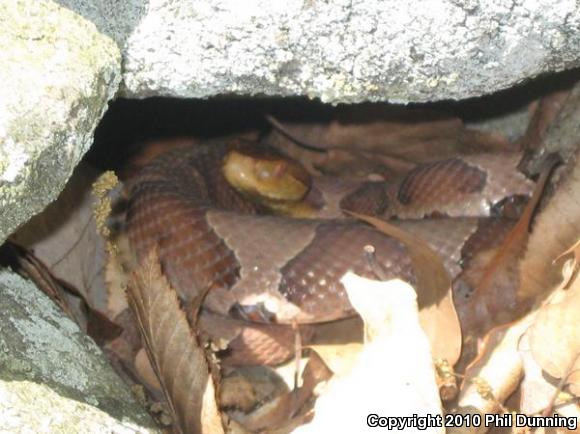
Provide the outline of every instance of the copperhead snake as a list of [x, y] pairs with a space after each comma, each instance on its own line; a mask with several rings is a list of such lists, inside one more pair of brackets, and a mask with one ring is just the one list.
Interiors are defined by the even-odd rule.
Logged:
[[[388, 219], [398, 218], [402, 228], [423, 238], [440, 254], [447, 269], [454, 278], [460, 274], [462, 263], [501, 226], [499, 219], [482, 221], [478, 217], [489, 216], [495, 206], [509, 197], [530, 195], [534, 183], [516, 170], [519, 154], [486, 154], [461, 157], [421, 164], [395, 182], [338, 180], [323, 178], [306, 179], [292, 162], [267, 172], [259, 163], [252, 165], [253, 175], [265, 179], [289, 172], [307, 185], [304, 200], [294, 212], [299, 218], [274, 215], [261, 204], [248, 200], [253, 187], [234, 188], [230, 183], [245, 159], [265, 155], [266, 166], [277, 158], [277, 154], [266, 146], [242, 141], [216, 141], [203, 146], [193, 146], [170, 151], [157, 158], [132, 179], [128, 188], [130, 200], [127, 215], [127, 228], [130, 245], [139, 261], [153, 248], [157, 248], [164, 272], [185, 306], [205, 295], [204, 307], [212, 319], [206, 327], [220, 327], [216, 319], [244, 320], [248, 326], [247, 334], [257, 330], [266, 334], [254, 342], [261, 361], [272, 362], [290, 354], [262, 354], [271, 342], [283, 339], [267, 332], [277, 324], [313, 324], [355, 316], [339, 279], [349, 270], [366, 277], [377, 278], [364, 255], [365, 246], [373, 245], [376, 259], [389, 277], [414, 282], [413, 266], [403, 244], [360, 222], [344, 218], [344, 209]], [[291, 194], [301, 195], [301, 186], [291, 186]], [[417, 220], [436, 215], [453, 218]], [[237, 181], [244, 183], [249, 175], [243, 175]], [[276, 208], [277, 200], [274, 196], [271, 208]]]

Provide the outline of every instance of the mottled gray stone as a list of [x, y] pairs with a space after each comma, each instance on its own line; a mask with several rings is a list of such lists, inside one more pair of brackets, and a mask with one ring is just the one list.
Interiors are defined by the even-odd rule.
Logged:
[[53, 302], [30, 283], [5, 269], [0, 269], [0, 297], [2, 304], [0, 311], [0, 416], [2, 432], [31, 432], [96, 433], [108, 432], [119, 433], [144, 433], [157, 432], [152, 421], [144, 409], [136, 403], [135, 399], [124, 383], [113, 371], [100, 350], [77, 326], [59, 310]]
[[0, 2], [0, 51], [2, 59], [0, 63], [0, 163], [0, 243], [20, 224], [56, 198], [76, 165], [91, 144], [93, 131], [104, 112], [108, 101], [116, 92], [120, 78], [120, 51], [112, 39], [98, 32], [94, 24], [79, 15], [48, 0]]
[[93, 22], [99, 31], [111, 38], [116, 42], [119, 47], [123, 47], [127, 39], [133, 32], [135, 28], [140, 22], [142, 18], [148, 10], [147, 6], [151, 0], [126, 0], [122, 1], [116, 0], [54, 0], [54, 2], [74, 12], [88, 20]]
[[225, 94], [308, 95], [330, 103], [367, 101], [420, 102], [447, 99], [460, 99], [488, 94], [544, 73], [580, 66], [580, 4], [574, 0], [551, 0], [537, 1], [471, 0], [466, 2], [454, 0], [331, 0], [327, 1], [293, 0], [281, 2], [266, 0], [202, 0], [193, 2], [181, 0], [150, 1], [144, 11], [140, 0], [133, 9], [140, 12], [139, 22], [134, 16], [127, 17], [134, 27], [124, 46], [124, 94], [132, 98], [159, 95], [202, 98]]

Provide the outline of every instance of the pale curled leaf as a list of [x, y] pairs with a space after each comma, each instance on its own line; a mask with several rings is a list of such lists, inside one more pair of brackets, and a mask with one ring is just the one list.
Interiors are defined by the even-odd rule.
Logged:
[[573, 254], [575, 262], [579, 262], [580, 258], [580, 240], [578, 240], [571, 246], [558, 256], [554, 261], [555, 262], [571, 254]]
[[416, 303], [417, 295], [411, 286], [399, 279], [395, 279], [385, 282], [361, 278], [352, 272], [348, 272], [341, 278], [351, 304], [363, 320], [365, 332], [365, 343], [370, 343], [382, 335], [393, 332], [397, 326], [402, 329], [408, 321], [411, 328], [416, 319], [409, 312], [416, 310]]
[[554, 260], [554, 263], [560, 261], [561, 259], [573, 254], [573, 258], [565, 262], [563, 266], [562, 273], [564, 280], [564, 287], [568, 288], [573, 281], [577, 278], [580, 267], [580, 240], [579, 240], [573, 244], [573, 245]]
[[548, 406], [556, 388], [553, 384], [548, 383], [542, 374], [542, 370], [532, 356], [529, 345], [529, 329], [522, 337], [519, 350], [522, 360], [525, 374], [521, 386], [520, 411], [527, 414], [540, 414]]
[[[533, 321], [535, 313], [532, 313], [517, 322], [495, 328], [489, 332], [484, 341], [484, 347], [479, 357], [468, 367], [458, 401], [457, 414], [480, 414], [483, 420], [484, 415], [503, 412], [503, 404], [518, 386], [523, 374], [523, 365], [518, 350], [518, 345], [521, 337]], [[481, 433], [488, 430], [482, 423], [481, 426], [459, 427], [449, 430], [450, 433]]]
[[451, 279], [440, 258], [429, 246], [425, 241], [395, 226], [377, 218], [350, 212], [348, 213], [374, 226], [380, 231], [401, 241], [406, 247], [413, 262], [414, 270], [417, 280], [416, 288], [418, 305], [420, 310], [420, 320], [423, 327], [430, 340], [434, 357], [441, 359], [445, 359], [453, 366], [458, 359], [461, 349], [461, 331], [459, 322], [452, 299], [451, 288]]
[[204, 349], [200, 346], [190, 327], [185, 314], [181, 309], [177, 296], [162, 273], [157, 254], [152, 251], [132, 274], [128, 290], [129, 304], [135, 315], [150, 359], [179, 428], [185, 433], [200, 434], [216, 434], [224, 432], [216, 401], [215, 385], [209, 370]]
[[354, 342], [353, 343], [339, 344], [329, 344], [311, 345], [310, 348], [316, 352], [333, 373], [340, 376], [345, 374], [353, 368], [360, 353], [364, 348], [362, 343]]
[[[441, 414], [441, 407], [429, 343], [418, 321], [416, 294], [412, 287], [400, 280], [380, 282], [362, 278], [348, 272], [342, 280], [353, 305], [365, 320], [368, 340], [350, 372], [333, 378], [315, 405], [315, 415], [312, 423], [296, 429], [295, 434], [311, 434], [327, 432], [350, 432], [354, 433], [375, 432], [376, 428], [369, 427], [366, 423], [367, 415], [373, 413], [383, 416], [401, 416], [417, 414]], [[443, 428], [429, 428], [426, 432], [444, 432]]]
[[364, 323], [359, 316], [354, 316], [344, 320], [336, 321], [319, 325], [316, 330], [316, 334], [312, 344], [306, 346], [315, 351], [334, 374], [341, 375], [351, 369], [363, 347], [364, 333]]
[[553, 377], [560, 379], [572, 372], [568, 380], [571, 384], [571, 389], [576, 393], [580, 393], [580, 362], [579, 358], [580, 352], [580, 317], [578, 313], [580, 309], [580, 280], [577, 275], [566, 290], [564, 287], [558, 289], [540, 309], [536, 319], [530, 330], [530, 343], [532, 354], [537, 363], [549, 374]]
[[548, 381], [548, 378], [532, 356], [529, 337], [529, 329], [520, 340], [520, 352], [524, 365], [525, 375], [521, 385], [520, 412], [530, 415], [550, 415], [554, 412], [566, 417], [574, 416], [576, 418], [580, 417], [580, 409], [577, 404], [575, 397], [569, 394], [563, 392], [558, 381]]

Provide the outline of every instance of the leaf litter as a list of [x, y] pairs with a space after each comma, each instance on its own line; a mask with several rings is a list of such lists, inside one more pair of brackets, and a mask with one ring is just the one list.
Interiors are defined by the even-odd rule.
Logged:
[[[556, 412], [565, 417], [578, 416], [579, 353], [578, 318], [578, 241], [571, 248], [569, 241], [580, 239], [580, 212], [577, 207], [578, 165], [572, 160], [558, 170], [543, 199], [528, 242], [528, 232], [533, 214], [530, 207], [498, 249], [489, 253], [469, 307], [485, 305], [485, 325], [475, 337], [475, 358], [457, 373], [452, 369], [461, 348], [461, 333], [451, 298], [451, 279], [441, 273], [440, 261], [425, 254], [423, 242], [387, 229], [389, 234], [403, 240], [414, 251], [419, 277], [416, 289], [402, 282], [373, 282], [349, 275], [344, 277], [348, 294], [364, 321], [354, 319], [321, 326], [313, 343], [303, 346], [299, 365], [294, 360], [279, 368], [260, 366], [250, 375], [246, 368], [221, 366], [213, 353], [215, 345], [204, 342], [152, 257], [139, 269], [128, 259], [109, 254], [106, 286], [102, 270], [107, 252], [106, 243], [112, 239], [115, 247], [124, 242], [117, 232], [108, 238], [94, 235], [91, 205], [83, 205], [84, 217], [75, 217], [69, 235], [58, 238], [57, 246], [62, 244], [65, 259], [92, 258], [62, 273], [94, 309], [106, 316], [96, 322], [123, 328], [122, 336], [105, 335], [106, 347], [123, 366], [125, 379], [133, 383], [142, 381], [148, 391], [152, 409], [164, 394], [173, 420], [173, 429], [185, 432], [232, 432], [307, 433], [341, 429], [356, 421], [352, 432], [362, 432], [360, 423], [373, 410], [382, 415], [442, 414], [509, 414], [548, 415]], [[550, 95], [536, 104], [526, 135], [513, 145], [499, 134], [468, 130], [457, 117], [417, 110], [414, 114], [396, 109], [390, 116], [378, 109], [344, 110], [329, 124], [290, 124], [273, 117], [269, 118], [274, 127], [266, 139], [305, 164], [314, 173], [368, 178], [370, 173], [386, 180], [410, 169], [418, 163], [461, 153], [508, 149], [518, 145], [538, 153], [564, 129], [558, 127], [580, 109], [567, 90]], [[505, 316], [505, 295], [498, 291], [506, 273], [515, 273], [515, 308], [524, 307], [521, 318]], [[458, 306], [465, 348], [470, 321], [481, 321], [481, 308], [469, 312]], [[57, 277], [49, 286], [62, 287], [54, 260], [48, 256], [45, 272], [32, 274]], [[431, 293], [436, 295], [431, 316], [417, 304]], [[34, 256], [53, 249], [34, 241], [24, 244]], [[53, 297], [66, 311], [71, 301], [59, 301], [58, 290]], [[453, 431], [485, 432], [485, 426]], [[551, 238], [555, 240], [544, 251], [541, 240]], [[363, 216], [371, 225], [392, 226]], [[125, 289], [137, 321], [129, 313]], [[123, 276], [124, 268], [134, 269], [131, 277]], [[141, 167], [150, 157], [144, 155], [136, 165]], [[369, 297], [360, 303], [355, 298], [362, 293]], [[297, 141], [318, 149], [296, 146]], [[517, 392], [518, 399], [507, 400]]]

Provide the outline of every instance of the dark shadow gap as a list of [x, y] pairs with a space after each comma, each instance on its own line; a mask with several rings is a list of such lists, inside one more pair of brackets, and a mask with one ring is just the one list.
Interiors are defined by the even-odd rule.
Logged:
[[112, 102], [95, 133], [95, 142], [87, 157], [94, 165], [104, 168], [116, 168], [134, 152], [135, 145], [143, 141], [179, 136], [194, 136], [200, 138], [218, 137], [246, 130], [267, 131], [270, 127], [263, 114], [270, 114], [285, 122], [320, 123], [329, 122], [348, 109], [350, 117], [359, 110], [365, 121], [387, 117], [398, 120], [409, 110], [417, 109], [432, 110], [457, 116], [467, 122], [484, 122], [488, 119], [496, 119], [524, 109], [532, 102], [551, 92], [569, 87], [580, 78], [580, 68], [560, 73], [542, 76], [515, 87], [487, 96], [460, 101], [446, 101], [422, 104], [398, 105], [383, 103], [365, 103], [353, 105], [341, 104], [334, 106], [302, 97], [246, 97], [226, 96], [216, 97], [205, 100], [156, 97], [141, 100], [120, 98]]

